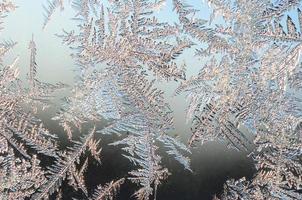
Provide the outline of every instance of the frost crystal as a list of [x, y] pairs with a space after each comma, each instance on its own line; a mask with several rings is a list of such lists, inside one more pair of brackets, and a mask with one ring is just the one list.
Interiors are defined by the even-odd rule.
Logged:
[[[71, 55], [77, 66], [76, 80], [70, 96], [65, 98], [64, 104], [53, 118], [63, 127], [72, 146], [66, 148], [57, 144], [58, 136], [50, 132], [35, 114], [50, 106], [56, 91], [68, 86], [62, 83], [52, 84], [38, 80], [38, 50], [33, 36], [29, 43], [30, 59], [29, 69], [26, 80], [19, 79], [18, 57], [9, 65], [4, 65], [3, 58], [17, 43], [9, 40], [0, 44], [0, 199], [63, 199], [65, 185], [83, 199], [113, 200], [124, 182], [136, 183], [139, 187], [132, 196], [139, 200], [157, 199], [157, 191], [170, 174], [159, 151], [171, 156], [190, 172], [190, 148], [200, 143], [217, 140], [226, 142], [228, 147], [247, 152], [255, 163], [256, 172], [251, 179], [242, 178], [238, 180], [228, 179], [221, 194], [214, 195], [214, 199], [260, 199], [302, 199], [302, 101], [301, 97], [302, 83], [302, 65], [300, 60], [302, 47], [302, 16], [300, 0], [208, 0], [210, 15], [208, 19], [199, 18], [198, 5], [191, 6], [184, 1], [172, 0], [174, 11], [178, 18], [174, 25], [157, 16], [158, 10], [171, 3], [164, 0], [74, 0], [67, 2], [60, 0], [47, 0], [44, 7], [45, 19], [43, 25], [44, 30], [57, 9], [63, 10], [67, 3], [75, 10], [74, 20], [78, 27], [57, 35], [72, 51]], [[120, 147], [124, 152], [123, 156], [135, 166], [125, 177], [91, 188], [87, 183], [86, 173], [93, 159], [97, 165], [101, 165], [100, 136], [114, 134], [119, 138], [109, 145]], [[174, 129], [173, 110], [167, 100], [165, 91], [159, 89], [159, 83], [173, 82], [179, 83], [174, 95], [186, 94], [189, 104], [186, 110], [186, 121], [191, 124], [191, 135], [187, 146], [168, 134]], [[202, 61], [199, 73], [189, 77], [179, 65], [181, 56], [185, 50], [195, 50], [195, 55], [189, 55]], [[1, 24], [6, 15], [17, 8], [10, 0], [0, 0], [0, 14]], [[83, 126], [95, 125], [87, 134]], [[76, 139], [75, 129], [83, 135]], [[102, 120], [107, 123], [102, 127], [98, 126]]]
[[[189, 159], [182, 153], [190, 153], [188, 148], [167, 134], [173, 127], [172, 111], [164, 98], [164, 92], [156, 88], [154, 84], [157, 79], [172, 80], [181, 80], [185, 78], [183, 69], [178, 68], [175, 59], [181, 54], [183, 50], [192, 46], [191, 41], [174, 36], [180, 31], [178, 26], [159, 21], [154, 15], [154, 10], [160, 8], [164, 1], [156, 2], [143, 0], [121, 1], [111, 2], [105, 11], [105, 4], [86, 1], [75, 1], [73, 4], [77, 14], [75, 18], [80, 21], [80, 33], [64, 31], [64, 35], [57, 35], [62, 38], [63, 42], [77, 50], [73, 55], [80, 68], [79, 80], [75, 88], [73, 97], [68, 100], [66, 108], [54, 118], [59, 120], [71, 138], [70, 132], [72, 124], [79, 128], [85, 121], [105, 119], [111, 124], [98, 132], [105, 134], [117, 134], [128, 133], [128, 136], [120, 141], [114, 142], [113, 145], [124, 145], [123, 149], [127, 152], [126, 157], [140, 168], [130, 172], [130, 180], [140, 185], [141, 189], [134, 194], [139, 199], [148, 199], [152, 195], [156, 195], [156, 190], [158, 186], [169, 174], [167, 169], [161, 166], [161, 157], [157, 153], [157, 146], [156, 141], [162, 142], [168, 149], [168, 153], [176, 158], [186, 169], [190, 170]], [[151, 75], [156, 78], [152, 80]]]
[[[301, 41], [301, 20], [300, 1], [272, 1], [254, 0], [248, 1], [240, 0], [230, 1], [208, 0], [213, 11], [209, 21], [196, 18], [196, 10], [182, 1], [174, 0], [174, 6], [182, 26], [182, 30], [200, 43], [207, 43], [206, 47], [196, 50], [196, 55], [208, 61], [198, 75], [182, 83], [176, 91], [176, 95], [183, 92], [188, 94], [189, 105], [188, 112], [188, 118], [193, 124], [191, 137], [189, 144], [193, 144], [199, 141], [204, 142], [210, 140], [222, 139], [227, 141], [230, 146], [239, 150], [250, 151], [256, 163], [258, 172], [251, 181], [240, 180], [228, 182], [222, 199], [301, 199], [301, 195], [297, 192], [301, 189], [301, 131], [298, 127], [301, 122], [301, 98], [296, 92], [301, 91], [300, 67]], [[290, 10], [297, 13], [299, 19], [297, 23], [286, 13]], [[255, 140], [251, 141], [247, 135], [256, 134]], [[285, 24], [281, 22], [285, 18]]]

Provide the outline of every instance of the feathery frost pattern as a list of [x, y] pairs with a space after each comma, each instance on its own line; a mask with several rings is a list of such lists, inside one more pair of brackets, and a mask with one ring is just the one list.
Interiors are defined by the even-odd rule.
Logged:
[[[250, 152], [256, 163], [257, 173], [251, 181], [243, 180], [231, 180], [226, 183], [225, 192], [220, 199], [301, 199], [299, 192], [301, 188], [301, 152], [302, 148], [301, 139], [301, 98], [296, 93], [301, 90], [300, 68], [301, 40], [301, 18], [300, 1], [270, 1], [254, 0], [250, 1], [238, 0], [233, 1], [207, 0], [213, 11], [209, 20], [198, 19], [195, 14], [199, 11], [182, 1], [174, 0], [174, 7], [179, 17], [182, 31], [190, 35], [193, 41], [207, 44], [206, 48], [196, 49], [196, 55], [208, 61], [199, 72], [199, 74], [181, 83], [175, 94], [186, 93], [190, 103], [187, 111], [188, 121], [192, 122], [192, 136], [188, 144], [192, 145], [198, 141], [203, 142], [219, 139], [226, 140], [230, 147]], [[297, 13], [298, 19], [297, 23], [286, 13], [290, 10]], [[247, 135], [255, 134], [255, 138], [252, 142]], [[223, 17], [223, 23], [217, 18]], [[281, 23], [284, 18], [286, 23]]]
[[120, 141], [115, 142], [111, 145], [122, 145], [127, 154], [124, 156], [140, 168], [129, 173], [129, 178], [133, 183], [137, 183], [142, 187], [134, 195], [139, 199], [149, 199], [152, 195], [156, 198], [156, 191], [158, 186], [169, 174], [167, 169], [161, 166], [161, 157], [157, 153], [156, 141], [161, 142], [169, 149], [168, 153], [176, 158], [186, 169], [190, 170], [189, 159], [184, 154], [190, 154], [189, 149], [167, 134], [173, 127], [173, 120], [171, 109], [164, 99], [164, 92], [153, 86], [156, 79], [150, 80], [151, 75], [159, 79], [179, 81], [185, 78], [183, 69], [179, 68], [174, 60], [180, 55], [183, 50], [192, 46], [191, 41], [173, 36], [179, 32], [178, 26], [160, 22], [153, 15], [155, 10], [163, 6], [163, 1], [156, 2], [143, 0], [137, 1], [129, 1], [110, 2], [106, 10], [105, 5], [99, 2], [81, 1], [72, 2], [76, 12], [75, 19], [80, 21], [80, 32], [77, 36], [74, 31], [69, 32], [65, 31], [63, 35], [59, 35], [64, 43], [76, 49], [74, 57], [80, 68], [79, 80], [75, 88], [73, 97], [69, 99], [66, 107], [54, 119], [60, 120], [60, 122], [67, 132], [68, 136], [72, 137], [71, 132], [72, 126], [80, 128], [85, 121], [105, 119], [109, 121], [110, 125], [96, 132], [104, 134], [119, 134], [128, 133], [128, 136]]
[[[0, 199], [6, 200], [15, 199], [21, 200], [26, 199], [49, 199], [50, 195], [60, 197], [60, 188], [62, 181], [68, 178], [68, 183], [73, 187], [75, 191], [81, 191], [88, 199], [112, 199], [119, 189], [120, 185], [123, 183], [122, 179], [117, 182], [112, 182], [105, 186], [102, 191], [99, 186], [95, 193], [90, 193], [86, 187], [85, 178], [85, 173], [88, 163], [88, 158], [83, 162], [80, 163], [80, 157], [85, 151], [89, 151], [94, 159], [101, 163], [100, 158], [101, 148], [99, 148], [99, 142], [93, 139], [94, 133], [94, 129], [86, 136], [82, 138], [80, 142], [74, 142], [74, 146], [67, 151], [60, 151], [57, 142], [57, 135], [49, 132], [45, 127], [41, 121], [34, 116], [40, 106], [44, 107], [48, 107], [52, 96], [50, 95], [58, 89], [66, 87], [66, 85], [59, 83], [55, 85], [39, 81], [36, 77], [38, 71], [36, 60], [36, 45], [32, 37], [29, 45], [30, 55], [30, 63], [28, 77], [28, 87], [23, 87], [23, 81], [19, 80], [18, 57], [11, 65], [5, 66], [2, 64], [0, 71], [0, 177]], [[17, 8], [9, 1], [4, 1], [0, 3], [1, 15]], [[1, 58], [17, 43], [8, 41], [1, 44]], [[40, 165], [46, 158], [54, 164], [51, 166], [45, 167]], [[33, 109], [31, 114], [23, 108], [24, 104], [28, 105]], [[77, 167], [79, 162], [82, 167]]]
[[[171, 175], [171, 171], [163, 161], [164, 154], [173, 157], [187, 172], [192, 172], [190, 164], [191, 148], [212, 141], [222, 141], [229, 147], [246, 153], [253, 159], [256, 171], [251, 179], [244, 178], [227, 180], [221, 193], [215, 195], [213, 199], [230, 200], [302, 199], [302, 65], [301, 61], [302, 41], [302, 5], [300, 0], [205, 0], [209, 7], [210, 15], [208, 19], [199, 18], [198, 4], [192, 5], [180, 0], [69, 0], [46, 0], [44, 7], [44, 21], [41, 28], [45, 30], [58, 9], [62, 11], [68, 6], [74, 11], [73, 22], [78, 26], [56, 34], [63, 44], [70, 47], [75, 65], [75, 85], [69, 86], [61, 82], [52, 84], [39, 80], [39, 52], [33, 34], [28, 46], [30, 56], [27, 77], [24, 81], [20, 77], [18, 56], [12, 63], [7, 65], [4, 58], [19, 43], [7, 40], [0, 44], [0, 199], [8, 200], [15, 199], [63, 199], [68, 188], [73, 194], [67, 198], [94, 200], [113, 200], [119, 196], [118, 192], [126, 183], [138, 186], [132, 197], [138, 200], [159, 199], [158, 190]], [[88, 184], [90, 179], [87, 172], [92, 165], [102, 166], [101, 153], [101, 138], [107, 135], [114, 135], [115, 140], [109, 145], [122, 150], [125, 157], [134, 167], [123, 176], [103, 184], [99, 179], [94, 188]], [[191, 128], [190, 138], [187, 145], [169, 134], [175, 130], [174, 124], [173, 109], [166, 98], [167, 93], [158, 86], [168, 82], [178, 84], [173, 96], [185, 94], [188, 104], [185, 117]], [[57, 92], [68, 87], [72, 89], [52, 119], [64, 129], [68, 137], [67, 147], [59, 143], [60, 133], [52, 133], [37, 115], [53, 106], [52, 102]], [[186, 65], [182, 65], [184, 52], [191, 52], [196, 51], [190, 56], [202, 61], [198, 74], [190, 76], [186, 73]], [[5, 27], [4, 18], [18, 7], [11, 0], [0, 0], [0, 16], [1, 30]], [[159, 10], [172, 3], [171, 9], [178, 18], [173, 24], [157, 15]], [[87, 129], [86, 125], [94, 125], [92, 129]], [[104, 126], [99, 126], [102, 122], [106, 122]]]

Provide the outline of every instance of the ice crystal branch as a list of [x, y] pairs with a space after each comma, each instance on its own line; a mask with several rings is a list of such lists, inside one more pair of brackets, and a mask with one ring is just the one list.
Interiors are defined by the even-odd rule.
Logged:
[[[188, 20], [181, 20], [185, 31], [190, 33], [197, 32], [208, 34], [210, 29], [211, 37], [216, 39], [206, 41], [208, 45], [205, 49], [197, 51], [197, 56], [210, 57], [210, 61], [204, 66], [198, 75], [183, 83], [176, 92], [187, 92], [190, 103], [188, 110], [188, 117], [193, 119], [193, 122], [202, 125], [212, 126], [193, 132], [191, 143], [195, 140], [202, 139], [209, 134], [203, 134], [206, 132], [226, 137], [224, 127], [227, 121], [235, 118], [236, 124], [244, 124], [251, 128], [252, 124], [258, 124], [256, 121], [262, 120], [262, 113], [266, 110], [272, 113], [274, 108], [280, 108], [280, 104], [277, 103], [269, 105], [267, 101], [269, 99], [280, 98], [279, 103], [289, 97], [288, 93], [284, 91], [287, 86], [287, 77], [294, 72], [299, 61], [301, 46], [299, 40], [300, 34], [297, 29], [291, 18], [287, 15], [287, 34], [279, 22], [272, 28], [268, 29], [273, 21], [265, 20], [263, 16], [255, 13], [256, 7], [261, 7], [265, 11], [269, 2], [257, 1], [244, 2], [242, 1], [237, 1], [233, 4], [229, 2], [217, 1], [209, 1], [214, 10], [213, 12], [221, 10], [225, 21], [225, 24], [217, 24], [217, 28], [206, 27], [206, 22], [201, 26], [187, 26]], [[174, 1], [175, 8], [181, 18], [186, 17], [190, 11], [190, 7], [183, 4], [178, 1]], [[205, 40], [194, 34], [190, 35], [195, 39], [204, 42]], [[196, 20], [193, 17], [191, 21]]]
[[156, 190], [158, 186], [168, 175], [167, 169], [161, 166], [161, 156], [157, 155], [157, 148], [156, 141], [161, 141], [169, 149], [168, 153], [176, 158], [185, 168], [190, 169], [189, 160], [183, 153], [191, 153], [188, 149], [175, 139], [166, 134], [173, 129], [173, 119], [169, 105], [165, 102], [163, 92], [154, 86], [155, 79], [150, 81], [150, 73], [158, 79], [173, 80], [181, 80], [185, 78], [183, 69], [178, 68], [175, 59], [186, 49], [192, 46], [192, 42], [186, 38], [174, 37], [179, 31], [178, 26], [159, 21], [154, 15], [154, 11], [162, 6], [163, 1], [141, 1], [141, 0], [110, 2], [106, 10], [103, 4], [98, 2], [92, 4], [87, 1], [77, 1], [73, 4], [76, 11], [76, 18], [79, 22], [80, 31], [77, 35], [74, 30], [70, 32], [64, 31], [64, 35], [57, 35], [62, 38], [63, 42], [77, 50], [73, 55], [80, 68], [80, 80], [74, 89], [74, 96], [68, 99], [67, 105], [54, 119], [59, 120], [66, 130], [71, 130], [71, 124], [80, 127], [83, 122], [91, 120], [99, 120], [103, 118], [110, 121], [110, 125], [99, 131], [104, 134], [118, 134], [129, 133], [128, 137], [113, 143], [115, 145], [124, 145], [124, 149], [127, 153], [126, 157], [140, 168], [129, 173], [132, 181], [139, 184], [142, 188], [134, 194], [139, 199], [149, 199], [152, 195], [156, 196]]
[[47, 0], [47, 5], [42, 7], [45, 9], [43, 10], [45, 10], [43, 28], [44, 30], [46, 27], [46, 26], [50, 20], [56, 9], [59, 8], [62, 10], [64, 9], [64, 0]]
[[34, 110], [36, 111], [38, 106], [36, 105], [41, 105], [43, 110], [47, 107], [52, 96], [55, 91], [65, 88], [68, 85], [61, 83], [52, 84], [39, 81], [36, 76], [37, 76], [37, 64], [36, 59], [37, 51], [33, 36], [32, 35], [32, 39], [29, 44], [30, 54], [30, 61], [28, 78], [29, 84], [29, 96], [28, 101], [27, 103], [31, 104]]
[[[63, 180], [67, 180], [74, 190], [78, 191], [86, 197], [92, 196], [86, 186], [85, 174], [88, 164], [88, 159], [81, 163], [80, 157], [86, 150], [90, 151], [92, 156], [100, 163], [100, 158], [101, 148], [99, 148], [100, 141], [93, 138], [95, 130], [94, 128], [87, 136], [82, 138], [79, 142], [74, 142], [74, 146], [65, 151], [60, 151], [56, 142], [57, 136], [49, 132], [41, 121], [32, 114], [36, 112], [38, 102], [43, 106], [48, 106], [51, 92], [66, 86], [60, 83], [55, 85], [42, 82], [37, 79], [38, 66], [36, 62], [37, 50], [33, 37], [29, 44], [30, 56], [30, 60], [28, 77], [29, 87], [24, 86], [24, 81], [19, 79], [18, 58], [14, 60], [13, 64], [7, 66], [2, 63], [2, 57], [17, 43], [9, 41], [1, 43], [0, 92], [0, 199], [49, 199], [50, 195], [56, 190], [61, 190], [60, 186]], [[103, 199], [113, 199], [124, 179], [115, 182], [111, 182], [102, 189], [100, 187], [95, 195]], [[16, 7], [9, 1], [4, 1], [0, 3], [1, 18]], [[24, 106], [32, 105], [32, 112], [26, 112]], [[53, 167], [44, 167], [46, 163], [48, 164], [54, 162]], [[53, 195], [60, 199], [61, 195], [59, 193]]]
[[123, 178], [116, 181], [112, 181], [104, 186], [99, 185], [95, 191], [91, 199], [89, 200], [113, 200], [113, 199], [116, 195], [117, 191], [119, 190], [121, 185], [124, 184], [125, 179]]
[[[186, 92], [190, 103], [187, 112], [188, 119], [193, 123], [192, 136], [189, 142], [191, 144], [198, 141], [204, 142], [210, 140], [221, 139], [226, 140], [233, 148], [251, 151], [257, 166], [257, 173], [251, 181], [240, 180], [227, 182], [223, 199], [297, 199], [301, 198], [298, 193], [301, 181], [301, 163], [300, 159], [301, 145], [301, 136], [295, 134], [298, 125], [301, 120], [301, 98], [292, 91], [299, 91], [299, 80], [301, 45], [301, 21], [296, 22], [285, 12], [289, 10], [295, 10], [300, 20], [302, 12], [296, 8], [300, 6], [300, 1], [260, 1], [256, 0], [250, 1], [231, 1], [209, 0], [210, 5], [213, 10], [212, 16], [209, 22], [196, 17], [194, 9], [180, 1], [174, 0], [174, 7], [179, 16], [184, 32], [188, 33], [193, 39], [208, 44], [202, 49], [197, 49], [196, 55], [208, 60], [207, 64], [203, 66], [199, 74], [186, 81], [182, 82], [175, 94]], [[253, 143], [258, 151], [253, 150], [250, 139], [246, 136], [252, 133], [257, 136]], [[216, 19], [222, 16], [223, 22]], [[285, 18], [285, 24], [280, 21]]]
[[0, 157], [0, 199], [23, 199], [30, 196], [45, 180], [45, 176], [43, 171], [39, 166], [39, 160], [34, 155], [29, 161], [15, 157], [13, 150], [11, 148], [7, 148], [6, 152], [0, 152], [6, 154], [6, 158]]
[[[18, 77], [19, 73], [17, 66], [18, 58], [9, 66], [3, 66], [3, 62], [0, 71], [0, 150], [0, 199], [25, 199], [30, 197], [35, 192], [38, 187], [43, 184], [46, 179], [44, 170], [39, 166], [40, 160], [37, 154], [40, 154], [52, 157], [56, 157], [57, 149], [54, 140], [54, 136], [49, 133], [38, 120], [24, 111], [21, 107], [27, 97], [27, 94], [21, 84], [21, 82]], [[10, 1], [3, 1], [1, 4], [1, 15], [14, 9], [15, 7]], [[6, 52], [14, 46], [15, 42], [4, 42], [1, 47], [1, 61]]]
[[64, 180], [68, 177], [69, 184], [75, 188], [80, 189], [87, 195], [87, 191], [83, 175], [87, 165], [87, 161], [83, 164], [80, 170], [78, 171], [76, 166], [80, 161], [80, 156], [88, 149], [94, 149], [90, 147], [92, 139], [93, 141], [93, 136], [96, 129], [92, 129], [88, 135], [82, 138], [80, 142], [74, 142], [74, 146], [70, 148], [68, 152], [64, 152], [60, 154], [60, 158], [55, 161], [55, 165], [50, 168], [49, 169], [50, 176], [46, 179], [48, 179], [38, 190], [33, 196], [32, 199], [44, 199], [46, 198], [57, 190]]

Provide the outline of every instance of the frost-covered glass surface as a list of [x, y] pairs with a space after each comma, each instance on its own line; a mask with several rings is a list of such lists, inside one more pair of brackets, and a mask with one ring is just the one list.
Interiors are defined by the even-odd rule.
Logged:
[[202, 1], [152, 0], [47, 0], [42, 2], [19, 0], [0, 0], [1, 33], [0, 56], [0, 199], [96, 199], [103, 200], [124, 199], [151, 200], [248, 199], [302, 199], [302, 82], [301, 45], [302, 10], [300, 0], [208, 0]]

